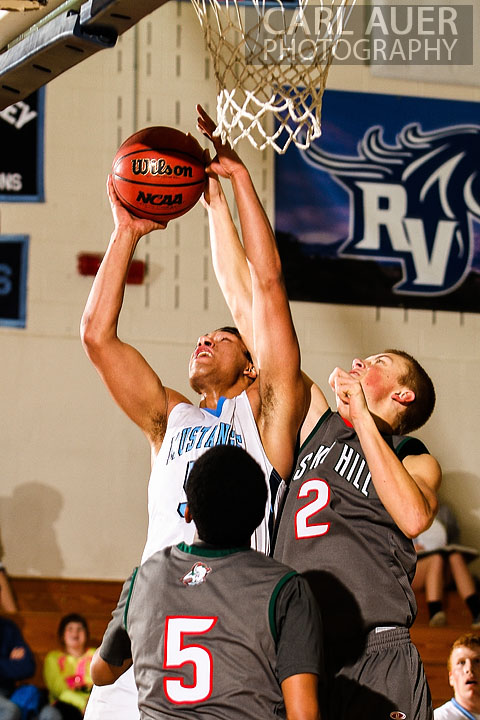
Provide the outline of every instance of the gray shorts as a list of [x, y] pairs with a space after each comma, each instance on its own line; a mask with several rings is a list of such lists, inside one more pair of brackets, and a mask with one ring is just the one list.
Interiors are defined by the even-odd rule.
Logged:
[[411, 642], [408, 628], [401, 627], [379, 632], [375, 631], [369, 632], [363, 653], [352, 665], [343, 667], [331, 681], [328, 694], [329, 720], [434, 720], [430, 693], [426, 679], [422, 662], [416, 648]]

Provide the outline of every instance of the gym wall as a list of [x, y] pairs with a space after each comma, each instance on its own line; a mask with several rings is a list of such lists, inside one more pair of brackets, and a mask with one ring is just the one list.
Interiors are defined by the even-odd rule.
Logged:
[[[0, 526], [5, 564], [11, 575], [122, 580], [139, 561], [146, 535], [149, 446], [142, 434], [117, 408], [82, 350], [78, 326], [92, 280], [77, 273], [77, 255], [82, 252], [104, 253], [113, 225], [104, 185], [117, 146], [134, 131], [149, 125], [171, 125], [195, 134], [195, 104], [200, 101], [214, 116], [216, 91], [211, 62], [204, 49], [202, 32], [190, 4], [171, 0], [121, 37], [114, 49], [100, 52], [46, 85], [45, 136], [45, 204], [0, 204], [0, 233], [30, 236], [26, 329], [0, 328], [2, 367], [2, 401]], [[304, 303], [291, 304], [302, 350], [304, 368], [335, 401], [326, 381], [336, 364], [347, 368], [352, 360], [392, 346], [407, 349], [425, 365], [435, 382], [438, 398], [436, 413], [419, 435], [444, 467], [442, 495], [458, 513], [466, 544], [477, 544], [480, 515], [480, 450], [475, 426], [480, 347], [480, 319], [479, 315]], [[141, 241], [135, 256], [148, 262], [148, 277], [142, 286], [128, 286], [119, 329], [121, 338], [138, 347], [165, 383], [197, 401], [188, 384], [188, 360], [198, 334], [231, 322], [210, 263], [207, 218], [200, 203], [190, 213]], [[329, 88], [480, 101], [479, 90], [473, 86], [374, 76], [367, 67], [334, 67], [329, 76]], [[245, 141], [237, 147], [252, 173], [262, 201], [273, 220], [273, 158], [271, 152], [257, 152]]]

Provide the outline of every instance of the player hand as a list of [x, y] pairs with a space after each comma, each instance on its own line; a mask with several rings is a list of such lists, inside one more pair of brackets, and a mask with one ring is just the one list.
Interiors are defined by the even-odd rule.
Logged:
[[121, 228], [132, 231], [133, 233], [138, 234], [138, 238], [156, 230], [166, 228], [167, 223], [157, 223], [151, 220], [147, 219], [138, 218], [129, 212], [121, 203], [114, 188], [112, 177], [110, 174], [107, 179], [107, 192], [114, 220], [115, 229]]
[[196, 107], [198, 115], [197, 122], [197, 129], [213, 143], [216, 155], [206, 169], [207, 174], [216, 174], [229, 179], [240, 169], [245, 167], [238, 154], [234, 151], [229, 143], [222, 144], [221, 138], [213, 135], [217, 125], [214, 121], [199, 104]]
[[329, 383], [336, 396], [337, 410], [343, 417], [350, 420], [355, 427], [356, 422], [367, 412], [369, 412], [361, 383], [358, 379], [342, 369], [337, 367], [331, 374], [329, 378]]

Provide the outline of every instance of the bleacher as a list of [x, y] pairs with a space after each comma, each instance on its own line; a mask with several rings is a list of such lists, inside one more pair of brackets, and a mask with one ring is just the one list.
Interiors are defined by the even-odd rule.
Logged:
[[[85, 616], [90, 628], [92, 646], [98, 646], [120, 593], [122, 583], [114, 581], [98, 581], [31, 578], [10, 578], [20, 610], [12, 617], [21, 628], [25, 638], [34, 652], [37, 660], [37, 669], [34, 682], [43, 688], [42, 668], [44, 657], [49, 650], [58, 647], [56, 632], [61, 617], [70, 612], [79, 612]], [[450, 646], [459, 635], [470, 630], [470, 613], [457, 594], [453, 591], [448, 593], [446, 600], [448, 624], [445, 628], [429, 628], [428, 615], [423, 593], [418, 596], [418, 615], [411, 632], [412, 638], [418, 649], [424, 663], [435, 708], [452, 697], [452, 692], [448, 682], [446, 662]]]
[[115, 581], [99, 581], [9, 577], [18, 605], [18, 612], [10, 616], [20, 627], [25, 639], [34, 653], [36, 660], [36, 672], [33, 682], [40, 687], [44, 687], [42, 671], [44, 658], [48, 651], [59, 647], [57, 636], [57, 630], [61, 617], [72, 612], [81, 613], [87, 620], [90, 631], [90, 646], [96, 647], [100, 642], [120, 594], [122, 583]]
[[451, 698], [453, 693], [448, 681], [448, 675], [446, 665], [450, 647], [457, 637], [467, 632], [471, 632], [471, 616], [466, 606], [456, 592], [452, 590], [446, 594], [445, 603], [448, 624], [444, 627], [432, 628], [428, 627], [428, 614], [424, 594], [420, 592], [417, 597], [418, 609], [417, 617], [411, 632], [412, 639], [418, 649], [424, 664], [432, 696], [434, 708], [439, 706]]

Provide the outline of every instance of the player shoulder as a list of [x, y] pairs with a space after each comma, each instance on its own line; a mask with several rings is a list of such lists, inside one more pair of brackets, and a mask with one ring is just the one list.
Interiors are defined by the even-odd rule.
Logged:
[[308, 438], [320, 419], [329, 408], [329, 405], [323, 392], [316, 383], [311, 380], [304, 374], [303, 374], [306, 391], [306, 395], [307, 409], [305, 417], [300, 430], [300, 442], [302, 443]]
[[245, 391], [247, 398], [254, 416], [257, 420], [262, 410], [262, 401], [260, 391], [260, 386], [258, 377]]
[[151, 410], [148, 428], [144, 431], [150, 443], [154, 456], [158, 453], [167, 432], [167, 427], [173, 416], [177, 419], [179, 413], [186, 412], [195, 407], [191, 401], [184, 395], [170, 388], [164, 387], [165, 392], [161, 401], [158, 405]]
[[421, 454], [407, 455], [402, 459], [402, 463], [409, 473], [414, 477], [419, 477], [423, 478], [430, 488], [436, 491], [440, 485], [442, 477], [442, 472], [440, 464], [435, 457], [427, 453]]

